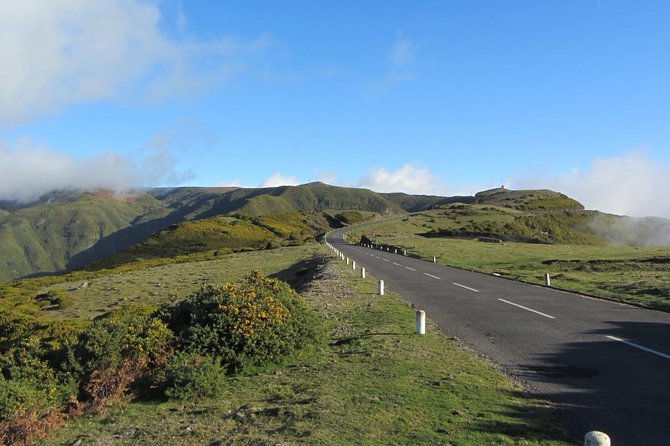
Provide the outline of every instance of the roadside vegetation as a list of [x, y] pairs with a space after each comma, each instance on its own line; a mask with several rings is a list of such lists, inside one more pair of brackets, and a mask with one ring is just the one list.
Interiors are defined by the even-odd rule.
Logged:
[[[38, 334], [25, 333], [15, 342], [5, 346], [0, 357], [0, 439], [3, 444], [30, 443], [69, 419], [86, 414], [103, 415], [112, 407], [132, 399], [151, 401], [164, 399], [191, 400], [219, 396], [226, 384], [226, 377], [250, 368], [276, 363], [319, 340], [320, 322], [293, 289], [283, 282], [265, 277], [256, 271], [249, 274], [236, 284], [207, 285], [177, 301], [156, 307], [140, 303], [130, 304], [104, 314], [91, 322], [78, 320], [49, 324], [47, 329]], [[19, 328], [5, 325], [3, 331]]]
[[[169, 399], [153, 400], [140, 399], [110, 409], [102, 416], [88, 415], [76, 418], [42, 444], [71, 444], [81, 439], [83, 444], [156, 444], [265, 445], [288, 444], [341, 445], [436, 444], [566, 445], [572, 443], [555, 419], [553, 408], [544, 402], [528, 398], [521, 389], [491, 365], [462, 349], [457, 341], [443, 336], [431, 325], [427, 336], [414, 335], [414, 310], [395, 295], [376, 296], [374, 280], [361, 281], [351, 270], [328, 258], [325, 248], [309, 262], [301, 262], [291, 269], [292, 283], [300, 289], [305, 303], [321, 322], [323, 339], [273, 365], [247, 368], [240, 373], [226, 376], [214, 396], [193, 394], [179, 399], [183, 385], [173, 387]], [[173, 359], [179, 365], [193, 363], [187, 355]]]

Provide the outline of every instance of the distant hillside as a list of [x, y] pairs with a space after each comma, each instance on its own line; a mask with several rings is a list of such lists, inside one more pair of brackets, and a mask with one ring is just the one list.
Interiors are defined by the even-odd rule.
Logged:
[[[115, 197], [97, 193], [85, 193], [77, 195], [51, 195], [29, 206], [15, 206], [4, 212], [0, 219], [0, 279], [5, 280], [24, 276], [40, 272], [53, 272], [65, 269], [74, 257], [87, 251], [101, 240], [116, 234], [121, 230], [130, 226], [142, 216], [163, 209], [163, 203], [145, 194], [136, 195], [131, 198]], [[149, 234], [138, 232], [134, 234], [127, 233], [122, 240], [126, 245], [137, 242]], [[96, 254], [97, 258], [114, 253], [113, 247], [101, 247]]]
[[[167, 256], [218, 249], [256, 248], [285, 244], [313, 236], [314, 228], [326, 225], [351, 224], [374, 215], [447, 210], [452, 218], [445, 220], [434, 215], [428, 218], [436, 221], [425, 228], [430, 236], [485, 234], [498, 235], [507, 239], [570, 243], [602, 243], [611, 242], [638, 245], [667, 243], [668, 220], [659, 219], [630, 219], [585, 211], [580, 203], [560, 193], [547, 190], [514, 191], [502, 188], [480, 192], [474, 196], [446, 197], [397, 193], [383, 194], [364, 189], [337, 187], [319, 183], [267, 188], [161, 188], [119, 196], [104, 191], [82, 192], [54, 192], [31, 204], [0, 202], [0, 281], [38, 274], [51, 273], [80, 268], [123, 251], [126, 260], [146, 257]], [[181, 224], [211, 219], [199, 224]], [[246, 242], [241, 231], [250, 236]]]
[[334, 187], [319, 182], [305, 185], [268, 188], [162, 188], [120, 196], [101, 191], [91, 192], [55, 192], [44, 197], [36, 203], [26, 204], [7, 202], [0, 203], [0, 281], [37, 274], [50, 273], [82, 267], [121, 251], [172, 225], [219, 216], [255, 217], [302, 212], [341, 211], [352, 210], [383, 214], [404, 212], [402, 208], [379, 194], [365, 189]]
[[480, 204], [487, 204], [521, 210], [537, 211], [572, 210], [580, 211], [584, 210], [584, 206], [579, 202], [560, 193], [549, 190], [511, 190], [503, 188], [497, 188], [477, 193], [474, 198], [474, 202]]
[[157, 259], [167, 259], [199, 253], [209, 252], [214, 257], [233, 252], [274, 248], [282, 246], [298, 245], [317, 238], [338, 224], [337, 220], [322, 212], [291, 212], [282, 214], [253, 217], [228, 217], [220, 216], [184, 222], [173, 225], [152, 235], [141, 242], [103, 260], [93, 263], [90, 267], [94, 269], [117, 267], [124, 264]]

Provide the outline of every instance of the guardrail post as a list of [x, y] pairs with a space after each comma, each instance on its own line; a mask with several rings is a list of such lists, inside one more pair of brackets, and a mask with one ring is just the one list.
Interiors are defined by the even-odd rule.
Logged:
[[378, 285], [378, 294], [382, 296], [384, 295], [384, 280], [379, 280]]
[[551, 281], [549, 273], [545, 273], [544, 280], [545, 278], [545, 285], [547, 286], [551, 286]]
[[361, 267], [361, 278], [366, 278], [366, 271], [365, 267]]
[[416, 313], [416, 330], [417, 334], [422, 335], [426, 334], [425, 325], [425, 311], [423, 310], [417, 310]]
[[591, 431], [586, 434], [584, 438], [584, 446], [611, 446], [611, 442], [610, 437], [606, 434], [602, 432], [596, 431]]

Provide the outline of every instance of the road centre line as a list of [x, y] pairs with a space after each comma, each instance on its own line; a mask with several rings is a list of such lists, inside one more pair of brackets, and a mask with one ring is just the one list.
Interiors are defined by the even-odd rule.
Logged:
[[551, 319], [555, 319], [555, 317], [532, 309], [512, 302], [508, 301], [504, 299], [498, 298], [499, 301], [518, 307], [523, 309], [540, 315]]
[[623, 343], [630, 346], [656, 355], [670, 360], [670, 355], [665, 354], [655, 350], [645, 347], [617, 337], [606, 335], [607, 338], [616, 341]]
[[395, 262], [391, 262], [395, 265], [398, 266], [403, 266]]
[[479, 292], [479, 290], [473, 288], [457, 283], [453, 282], [452, 284], [459, 287], [467, 289], [474, 292]]
[[425, 275], [439, 280], [441, 278], [427, 273], [422, 273]]
[[405, 266], [405, 268], [412, 271], [416, 271], [416, 269], [409, 267]]
[[383, 261], [388, 262], [390, 261], [387, 259], [382, 259]]

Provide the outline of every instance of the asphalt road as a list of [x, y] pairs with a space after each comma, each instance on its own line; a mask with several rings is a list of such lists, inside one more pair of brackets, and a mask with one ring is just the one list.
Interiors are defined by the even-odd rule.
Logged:
[[339, 251], [363, 267], [376, 279], [384, 279], [386, 287], [426, 312], [445, 334], [457, 337], [477, 353], [490, 359], [519, 381], [534, 395], [553, 402], [559, 407], [563, 423], [575, 436], [582, 437], [587, 431], [598, 430], [607, 433], [615, 446], [670, 445], [670, 314], [625, 305], [435, 264], [386, 251], [347, 244], [342, 237], [347, 228], [328, 233], [326, 240]]

